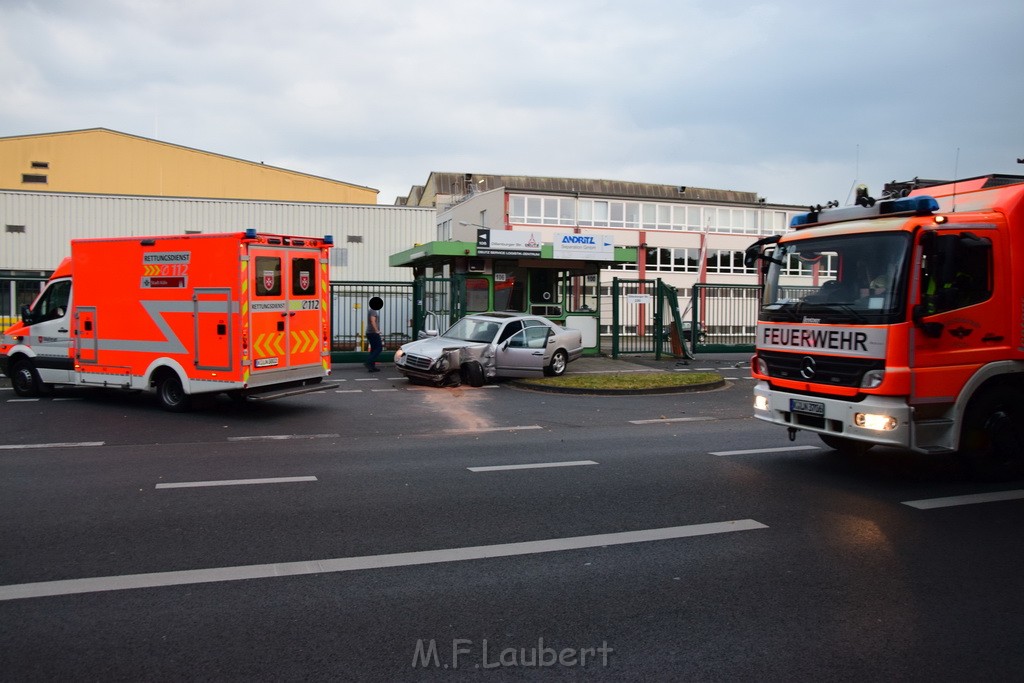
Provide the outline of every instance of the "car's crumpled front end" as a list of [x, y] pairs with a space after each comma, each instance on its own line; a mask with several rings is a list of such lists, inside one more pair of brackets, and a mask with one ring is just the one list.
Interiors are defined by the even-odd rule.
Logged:
[[481, 379], [490, 379], [496, 376], [495, 360], [495, 347], [491, 344], [451, 344], [449, 340], [436, 337], [421, 340], [404, 345], [395, 353], [395, 365], [400, 374], [408, 378], [436, 385], [459, 384], [463, 380], [464, 366], [471, 364], [479, 364]]

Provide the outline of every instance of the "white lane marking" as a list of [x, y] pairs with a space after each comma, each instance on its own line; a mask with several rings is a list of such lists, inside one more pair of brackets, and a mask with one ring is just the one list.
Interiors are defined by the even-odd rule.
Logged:
[[543, 429], [538, 425], [531, 425], [527, 426], [492, 427], [470, 428], [459, 429], [457, 428], [442, 430], [446, 434], [461, 434], [474, 433], [499, 432]]
[[0, 450], [31, 449], [56, 448], [94, 447], [105, 445], [102, 440], [97, 442], [72, 442], [52, 443], [30, 444], [12, 444], [0, 445]]
[[358, 382], [376, 382], [380, 380], [377, 378], [358, 378], [353, 381]]
[[665, 423], [692, 422], [701, 421], [711, 421], [716, 420], [716, 418], [710, 417], [681, 417], [677, 418], [661, 418], [657, 419], [635, 420], [629, 421], [630, 424], [639, 425]]
[[908, 501], [902, 501], [904, 505], [924, 510], [981, 503], [1015, 500], [1024, 498], [1024, 490], [1012, 490], [1006, 491], [946, 497]]
[[269, 564], [213, 568], [117, 576], [95, 577], [0, 586], [0, 601], [143, 588], [165, 587], [204, 583], [343, 572], [483, 559], [488, 559], [658, 541], [769, 528], [751, 518], [731, 521], [546, 540], [390, 554]]
[[285, 440], [319, 439], [326, 438], [339, 438], [341, 434], [314, 434], [304, 435], [300, 434], [284, 435], [266, 435], [244, 436], [228, 437], [227, 441], [262, 441]]
[[371, 389], [371, 393], [397, 392], [400, 390], [396, 388], [388, 388], [386, 389]]
[[272, 478], [207, 481], [169, 483], [162, 483], [154, 485], [156, 489], [170, 489], [227, 486], [268, 484], [318, 481], [315, 476], [298, 476], [296, 477], [284, 477]]
[[41, 399], [37, 398], [17, 398], [13, 399], [9, 399], [6, 401], [10, 403], [23, 402], [37, 402]]
[[335, 393], [344, 394], [363, 393], [363, 390], [359, 389], [351, 389], [349, 390], [336, 390]]
[[494, 466], [472, 467], [466, 468], [470, 471], [475, 472], [485, 472], [511, 470], [546, 468], [566, 467], [590, 465], [597, 465], [597, 462], [590, 460], [585, 460], [581, 461], [570, 461], [528, 464]]
[[776, 448], [742, 450], [726, 451], [710, 452], [709, 455], [723, 456], [769, 453], [798, 451], [811, 450], [822, 450], [819, 446], [796, 446]]

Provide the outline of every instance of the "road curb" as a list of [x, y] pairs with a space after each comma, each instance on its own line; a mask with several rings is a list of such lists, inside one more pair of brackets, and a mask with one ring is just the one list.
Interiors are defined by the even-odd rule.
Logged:
[[703, 383], [645, 389], [591, 389], [539, 384], [532, 383], [528, 380], [512, 380], [508, 383], [518, 388], [545, 393], [605, 396], [622, 396], [690, 393], [713, 390], [724, 387], [726, 383], [725, 378], [719, 377], [718, 380]]

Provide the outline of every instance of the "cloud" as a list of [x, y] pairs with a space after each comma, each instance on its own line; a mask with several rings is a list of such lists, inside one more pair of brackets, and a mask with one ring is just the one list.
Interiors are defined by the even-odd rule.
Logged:
[[430, 170], [609, 178], [755, 191], [781, 202], [810, 203], [843, 196], [858, 178], [878, 187], [885, 180], [1020, 171], [1014, 160], [1024, 154], [1024, 135], [1018, 122], [1024, 95], [1017, 82], [1024, 65], [1017, 32], [1024, 23], [1024, 5], [997, 1], [910, 0], [900, 5], [869, 0], [853, 5], [792, 0], [746, 3], [694, 0], [464, 2], [460, 1], [361, 3], [347, 1], [199, 0], [6, 0], [0, 4], [0, 136], [101, 126], [378, 188], [385, 203], [425, 180]]

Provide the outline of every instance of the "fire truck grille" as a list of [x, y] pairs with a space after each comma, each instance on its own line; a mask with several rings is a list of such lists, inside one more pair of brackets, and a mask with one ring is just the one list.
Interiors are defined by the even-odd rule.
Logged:
[[859, 387], [865, 373], [871, 370], [884, 368], [884, 361], [877, 359], [859, 359], [807, 354], [797, 354], [761, 351], [759, 355], [767, 364], [770, 377], [846, 387]]
[[406, 356], [406, 366], [412, 369], [425, 371], [430, 369], [433, 363], [433, 359], [428, 357], [412, 354]]

